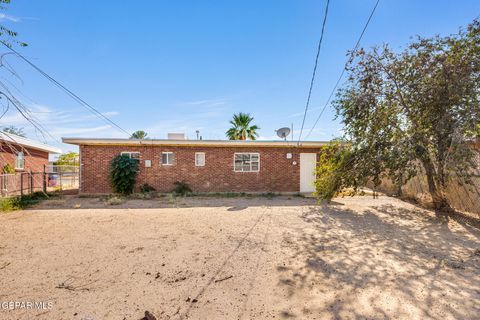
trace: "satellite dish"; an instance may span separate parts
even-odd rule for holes
[[[290,128],[286,127],[282,127],[284,128],[281,128],[277,130],[276,131],[276,132],[278,136],[279,137],[285,140],[286,140],[286,138],[290,133],[291,132]]]

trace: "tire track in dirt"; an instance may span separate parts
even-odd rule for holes
[[[257,226],[263,219],[266,213],[270,207],[266,207],[250,228],[241,239],[238,243],[234,249],[227,257],[216,271],[209,280],[207,284],[200,290],[198,294],[191,299],[192,301],[186,310],[179,317],[180,320],[183,320],[189,317],[190,312],[194,305],[193,301],[197,301],[205,294],[208,289],[215,281],[217,277],[223,270],[227,264],[231,259],[238,251],[246,240],[252,233]]]
[[[261,253],[257,255],[257,259],[255,264],[254,271],[252,274],[248,287],[248,293],[245,297],[244,302],[243,300],[241,311],[239,315],[238,314],[238,319],[251,319],[255,318],[249,312],[246,316],[248,303],[250,299],[250,294],[253,290],[256,279],[257,279],[258,271],[260,265],[260,261],[265,257],[264,253],[266,252],[265,247],[269,242],[268,242],[270,234],[272,223],[272,219],[271,206],[266,208],[271,212],[268,214],[269,220],[268,224],[264,227],[266,227],[266,229],[263,240],[262,245],[260,248]]]

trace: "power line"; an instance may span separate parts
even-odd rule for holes
[[[349,59],[345,64],[339,77],[326,102],[321,111],[314,124],[305,138],[308,138],[318,123],[326,108],[329,104],[341,80],[342,79],[347,67]],[[350,57],[353,57],[354,54],[358,48],[362,39],[371,20],[373,16],[380,1],[381,0],[377,0],[377,1],[371,12],[369,17],[357,41],[353,51],[351,53]]]
[[[53,140],[57,141],[57,139],[50,134],[42,125],[18,99],[11,93],[9,89],[4,83],[0,81],[0,88],[4,89],[0,92],[0,96],[2,96],[6,99],[7,103],[7,108],[9,108],[10,104],[14,106],[23,118],[24,118],[31,124],[32,124],[35,129],[41,132],[45,140],[45,135],[42,133],[47,133]],[[5,115],[8,109],[1,115],[0,119]]]
[[[77,95],[56,80],[30,61],[17,51],[3,41],[0,41],[1,45],[2,44],[14,53],[41,74],[58,87],[63,90],[72,98],[80,104],[85,107],[91,112],[98,117],[106,121],[116,127],[116,128],[130,136],[130,133],[128,132],[110,119],[104,115]]]
[[[305,109],[304,115],[298,140],[297,145],[298,143],[299,145],[302,134],[309,105],[314,82],[317,68],[319,55],[321,50],[321,47],[323,39],[326,22],[328,13],[329,4],[330,0],[327,0],[324,17],[322,25],[321,33],[317,49],[316,57],[313,71],[311,80],[307,99]]]

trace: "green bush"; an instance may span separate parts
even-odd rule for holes
[[[0,211],[11,211],[24,209],[28,207],[36,204],[50,197],[45,192],[35,192],[29,195],[20,196],[5,198],[0,198]]]
[[[110,171],[109,176],[112,189],[115,193],[126,195],[130,194],[133,192],[138,172],[138,160],[132,159],[125,155],[118,155],[111,160],[110,167]]]
[[[140,192],[143,193],[149,193],[155,191],[155,188],[148,184],[149,183],[144,183],[140,188]]]
[[[192,192],[192,191],[188,184],[184,181],[177,181],[174,183],[174,187],[172,191],[175,195],[186,195]]]
[[[125,201],[125,199],[120,197],[114,196],[112,197],[110,197],[105,200],[105,203],[112,206],[116,205],[120,205],[124,203]]]
[[[266,192],[268,193],[263,193],[262,196],[265,197],[270,200],[274,198],[276,195],[275,193],[271,192]]]
[[[319,199],[329,201],[336,196],[347,186],[355,186],[356,184],[354,180],[351,176],[350,160],[352,155],[347,146],[343,146],[339,143],[333,141],[332,143],[324,147],[320,153],[316,168],[315,193],[314,193]]]
[[[18,197],[13,197],[11,198],[1,198],[0,201],[0,211],[11,211],[18,210],[20,209],[18,201]]]
[[[5,164],[2,169],[2,173],[7,174],[12,174],[16,172],[13,166],[9,164]]]

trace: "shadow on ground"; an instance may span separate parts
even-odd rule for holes
[[[286,232],[283,237],[283,244],[291,254],[289,260],[277,267],[280,288],[284,290],[293,303],[280,314],[284,318],[301,318],[313,314],[335,319],[348,318],[358,319],[371,318],[414,318],[475,319],[480,313],[480,253],[479,230],[469,224],[443,223],[430,212],[410,206],[405,208],[382,204],[353,211],[336,206],[321,206],[309,208],[301,217],[309,226],[300,236]],[[302,310],[295,307],[302,300],[305,306]]]

